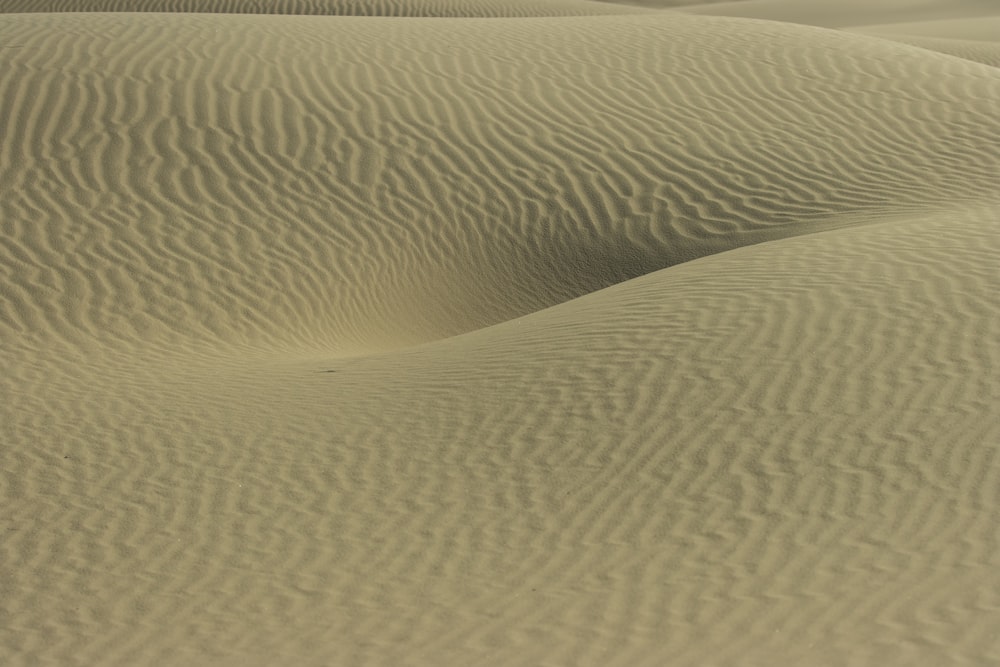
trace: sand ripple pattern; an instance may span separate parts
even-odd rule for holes
[[[41,368],[12,364],[1,388],[13,400],[2,423],[4,442],[20,443],[5,454],[3,562],[17,575],[3,579],[7,616],[0,642],[11,664],[270,664],[277,656],[303,664],[526,664],[647,665],[768,665],[781,660],[813,665],[989,664],[1000,657],[994,631],[1000,619],[1000,540],[992,513],[1000,497],[1000,422],[995,341],[1000,334],[996,263],[1000,209],[985,207],[815,234],[723,253],[658,272],[498,326],[399,352],[352,359],[305,357],[106,360],[96,369],[66,353]],[[115,378],[95,392],[96,377]]]
[[[629,14],[644,13],[648,10],[626,5],[613,5],[593,0],[422,0],[418,2],[411,0],[6,0],[0,7],[0,13],[107,12],[206,13],[225,14],[399,17],[466,17],[475,18],[498,17],[530,17]]]
[[[660,13],[527,19],[542,3],[474,3],[484,20],[147,13],[0,14],[0,547],[0,662],[4,665],[778,665],[1000,664],[1000,347],[1000,71],[985,63],[887,39],[774,23]],[[387,16],[460,15],[473,4],[302,2],[266,5],[287,13],[369,7]],[[122,10],[144,3],[52,2],[31,7]],[[218,2],[197,5],[245,12],[264,5]],[[590,3],[544,3],[554,13],[592,7]],[[195,5],[158,2],[168,12]]]
[[[747,37],[739,20],[658,15],[525,21],[391,21],[357,18],[121,14],[27,15],[4,16],[0,107],[5,139],[0,151],[3,277],[8,288],[1,324],[10,330],[120,338],[140,344],[182,336],[223,343],[308,345],[349,353],[416,343],[490,325],[705,254],[885,214],[996,196],[1000,81],[994,69],[883,40],[765,23]]]

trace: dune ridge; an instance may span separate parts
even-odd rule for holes
[[[353,352],[430,340],[497,323],[704,254],[883,214],[995,197],[997,138],[995,109],[1000,97],[995,70],[882,40],[770,23],[753,24],[755,39],[741,39],[742,20],[675,16],[550,19],[544,22],[382,23],[382,19],[167,15],[21,15],[4,21],[21,46],[5,52],[5,115],[16,129],[0,154],[0,183],[13,194],[4,203],[6,220],[32,219],[5,238],[5,279],[21,313],[76,289],[64,322],[53,327],[12,326],[76,336],[89,330],[143,341],[180,332],[250,343],[253,335]],[[423,40],[453,45],[438,52],[417,49]],[[490,55],[513,43],[524,47],[500,60]],[[634,62],[628,78],[615,76],[627,62]],[[42,306],[50,318],[63,306]],[[84,55],[71,45],[86,39]]]
[[[264,5],[220,3],[148,2],[13,0],[0,13],[0,517],[0,663],[7,665],[836,665],[991,664],[1000,661],[1000,532],[1000,289],[1000,72],[968,40],[859,34],[766,20],[692,15],[588,2],[287,2]],[[744,9],[773,12],[789,4],[753,1]],[[317,15],[372,10],[384,17]],[[913,22],[944,5],[924,2]]]
[[[1000,67],[1000,42],[987,42],[969,39],[957,39],[941,37],[932,37],[917,35],[895,34],[878,34],[877,36],[892,40],[917,46],[930,50],[954,56],[993,67]]]
[[[750,18],[845,29],[880,27],[889,24],[923,24],[929,28],[961,24],[972,25],[981,20],[992,21],[997,16],[996,5],[990,0],[891,0],[887,2],[871,2],[867,0],[814,0],[810,2],[795,0],[731,0],[723,2],[697,3],[676,7],[680,11],[696,14]]]
[[[978,42],[995,43],[1000,40],[1000,13],[993,13],[972,18],[958,18],[950,20],[930,21],[911,21],[889,24],[864,25],[852,27],[851,31],[884,35],[896,35],[948,39],[958,39]]]
[[[877,34],[873,36],[905,44],[911,44],[928,50],[953,56],[992,67],[1000,67],[1000,43],[985,42],[969,39],[951,39],[944,37],[927,37],[920,35],[888,34]]]
[[[410,349],[351,359],[281,356],[106,363],[100,369],[117,381],[98,394],[84,388],[96,375],[55,378],[17,379],[32,401],[3,423],[17,434],[59,433],[59,448],[20,448],[20,488],[33,502],[12,504],[11,522],[79,526],[71,531],[14,531],[4,545],[34,567],[59,554],[88,554],[85,560],[36,584],[34,596],[17,596],[4,646],[17,646],[25,662],[104,663],[258,662],[278,654],[308,663],[660,664],[665,654],[679,664],[907,664],[921,660],[976,665],[997,657],[996,537],[991,514],[997,491],[996,349],[979,343],[997,334],[995,271],[997,209],[989,207],[808,235],[722,253],[647,275],[523,318]],[[82,613],[64,608],[65,591],[91,591]],[[128,635],[108,632],[101,618],[124,623]],[[131,575],[112,566],[119,562],[142,563]]]

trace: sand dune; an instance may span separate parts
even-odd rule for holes
[[[13,665],[837,665],[990,664],[1000,661],[1000,530],[1000,347],[1000,76],[992,43],[954,35],[879,31],[880,26],[987,16],[984,3],[857,3],[836,17],[831,6],[755,1],[716,4],[679,11],[598,2],[299,2],[217,3],[34,0],[4,3],[0,23],[0,441],[3,445],[0,662]]]
[[[938,207],[995,195],[998,89],[995,70],[879,39],[773,23],[756,25],[748,38],[741,20],[676,16],[607,17],[554,21],[414,22],[298,17],[38,14],[10,17],[4,25],[21,43],[5,55],[9,66],[1,90],[14,128],[1,156],[9,217],[36,240],[8,239],[6,283],[25,317],[39,307],[53,322],[47,327],[14,321],[34,334],[121,336],[143,347],[164,336],[252,343],[259,339],[354,353],[430,340],[497,323],[701,255],[898,211]],[[521,47],[500,59],[492,55],[514,43]]]
[[[906,23],[947,24],[953,22],[967,22],[997,15],[997,4],[991,0],[824,0],[733,0],[719,3],[695,3],[677,8],[688,13],[773,20],[834,28],[843,28],[895,23]]]
[[[994,67],[1000,67],[1000,41],[994,42],[989,42],[967,39],[956,39],[904,34],[879,34],[883,38],[925,48],[929,50],[954,56]]]
[[[422,0],[418,2],[411,0],[7,0],[0,7],[0,12],[15,13],[38,12],[141,12],[306,15],[408,17],[532,17],[644,13],[640,7],[627,4],[615,5],[595,0]]]
[[[894,35],[898,34],[931,38],[953,39],[992,43],[1000,42],[1000,10],[989,15],[968,19],[959,19],[935,21],[909,22],[889,24],[868,25],[852,28],[853,31],[876,33],[882,35]]]

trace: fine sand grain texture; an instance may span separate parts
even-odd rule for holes
[[[996,42],[957,27],[998,18],[992,2],[725,2],[671,10],[678,2],[605,3],[570,0],[347,1],[9,0],[0,13],[0,558],[0,665],[229,665],[872,666],[1000,664],[1000,82]]]

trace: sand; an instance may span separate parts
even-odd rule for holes
[[[988,665],[1000,663],[1000,44],[982,26],[1000,24],[995,3],[974,1],[609,3],[569,0],[284,0],[11,0],[0,5],[0,602],[0,665]]]

